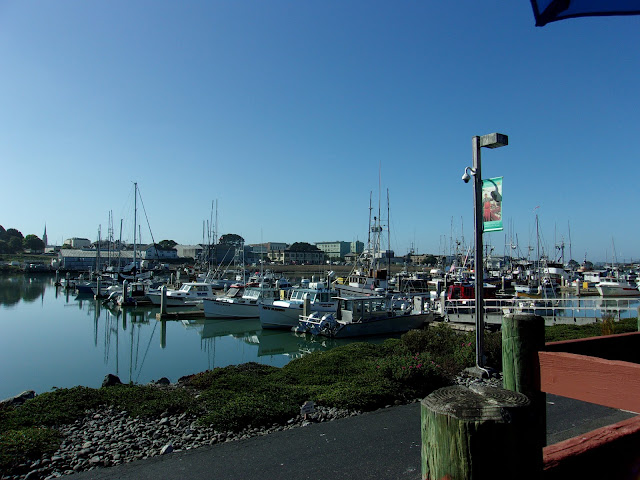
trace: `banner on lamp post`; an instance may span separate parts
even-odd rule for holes
[[[497,178],[485,179],[482,182],[482,194],[483,228],[484,232],[503,231],[502,212],[502,183],[503,177],[495,177]]]

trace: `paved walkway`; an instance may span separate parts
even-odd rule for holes
[[[66,477],[75,480],[93,479],[100,480],[149,480],[194,479],[236,480],[241,479],[332,480],[356,478],[362,480],[420,479],[421,460],[420,403],[415,403],[376,411],[336,421],[315,424],[259,437],[155,457],[114,467],[84,472]],[[548,395],[547,403],[548,442],[554,443],[633,416],[629,413]]]

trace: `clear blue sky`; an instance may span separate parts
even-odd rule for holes
[[[611,261],[614,241],[618,261],[640,258],[638,137],[640,132],[640,16],[564,20],[536,29],[529,1],[392,2],[368,1],[72,1],[40,2],[24,0],[0,2],[0,93],[1,225],[41,236],[46,222],[49,244],[74,236],[97,239],[99,225],[105,237],[111,211],[116,239],[123,219],[123,238],[132,241],[133,182],[138,182],[145,210],[139,205],[143,242],[151,241],[144,211],[155,240],[172,239],[180,243],[202,242],[204,221],[212,217],[212,201],[217,200],[219,234],[238,233],[249,243],[267,242],[366,240],[370,191],[377,209],[380,184],[384,209],[387,188],[390,199],[391,248],[403,255],[412,246],[420,253],[447,253],[452,238],[473,242],[472,186],[460,180],[465,167],[472,162],[471,137],[497,131],[509,135],[509,147],[482,151],[483,178],[503,176],[505,232],[486,234],[484,240],[502,254],[506,236],[517,240],[522,253],[536,243],[535,213],[539,218],[542,247],[550,254],[562,239],[575,260]]]

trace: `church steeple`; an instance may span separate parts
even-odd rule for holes
[[[43,235],[42,240],[44,244],[45,247],[45,249],[48,244],[48,242],[46,230],[46,222],[45,224],[44,231]]]

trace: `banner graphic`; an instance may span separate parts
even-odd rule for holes
[[[483,232],[503,231],[502,210],[502,185],[503,177],[495,177],[497,178],[483,179],[482,192]]]

